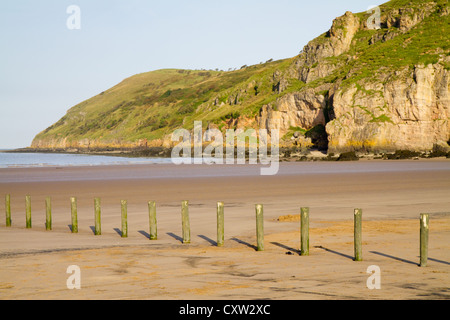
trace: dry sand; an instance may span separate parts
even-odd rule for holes
[[[277,176],[259,176],[257,169],[243,166],[208,166],[132,165],[100,167],[28,168],[0,169],[0,195],[11,194],[13,227],[6,228],[4,218],[0,222],[0,299],[123,299],[206,300],[274,299],[279,300],[304,299],[450,299],[450,160],[411,161],[363,161],[347,163],[325,162],[282,163]],[[430,213],[430,234],[428,267],[419,268],[419,213]],[[295,217],[302,206],[310,207],[310,256],[299,256],[300,237],[299,223]],[[363,262],[353,262],[353,208],[363,208]],[[264,204],[265,230],[265,252],[255,252],[255,206],[258,202]],[[225,247],[216,247],[216,201],[225,202]],[[189,200],[189,207],[192,244],[181,244],[181,200]],[[150,199],[157,202],[158,240],[150,242],[147,203]],[[81,271],[81,290],[69,290],[65,284],[69,276],[66,272],[69,265],[78,265]],[[70,233],[70,196],[78,197],[79,234]],[[366,285],[368,277],[367,268],[372,265],[380,266],[381,289],[369,290]],[[128,238],[120,238],[120,199],[128,199]],[[94,197],[102,198],[102,235],[94,237]],[[45,231],[45,199],[48,195],[52,197],[53,211],[53,231]],[[25,229],[25,198],[28,193],[32,198],[32,229]],[[287,221],[278,221],[277,217],[291,215]],[[4,212],[2,200],[0,210]]]

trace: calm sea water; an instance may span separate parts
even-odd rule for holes
[[[162,158],[134,158],[110,156],[71,154],[59,154],[37,153],[8,153],[0,152],[0,168],[19,167],[34,167],[57,166],[85,166],[108,165],[133,164],[165,163],[170,163],[172,159]]]

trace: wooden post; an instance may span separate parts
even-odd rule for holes
[[[123,239],[124,238],[128,237],[128,233],[127,214],[127,200],[121,200],[121,215],[122,233],[121,235]]]
[[[257,251],[264,251],[264,231],[263,210],[263,205],[257,203],[256,208],[256,221],[257,241]]]
[[[94,201],[95,219],[95,229],[94,234],[97,235],[101,235],[101,202],[100,198],[95,198]]]
[[[46,207],[46,220],[45,227],[46,225],[46,230],[52,230],[52,215],[51,202],[51,198],[49,197],[47,197],[45,201]]]
[[[303,256],[309,256],[309,209],[308,207],[304,207],[302,208],[301,209],[301,220],[300,218],[301,224],[301,250],[300,254]]]
[[[156,208],[156,202],[154,201],[149,201],[148,203],[149,217],[149,236],[150,240],[157,240],[157,227]]]
[[[429,214],[421,214],[420,217],[420,267],[427,267],[428,251],[429,228]]]
[[[76,197],[72,197],[70,198],[71,206],[71,211],[72,229],[72,233],[78,233],[78,228],[77,209],[77,199]]]
[[[354,209],[354,261],[362,261],[362,213],[362,209]]]
[[[190,225],[189,218],[188,201],[182,201],[182,233],[183,243],[190,243],[191,240],[190,235]]]
[[[10,227],[12,223],[11,218],[11,211],[10,194],[7,194],[5,197],[5,204],[6,222],[6,227]]]
[[[217,202],[217,246],[221,248],[224,244],[224,203],[222,202]]]
[[[30,228],[32,227],[31,210],[31,196],[27,195],[26,198],[26,228]]]

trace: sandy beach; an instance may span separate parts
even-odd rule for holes
[[[282,162],[277,176],[260,176],[258,166],[223,166],[154,164],[80,167],[0,168],[0,211],[4,214],[4,194],[11,194],[12,227],[5,227],[5,218],[0,220],[0,299],[110,299],[217,300],[266,299],[283,300],[318,299],[450,299],[450,161],[441,159],[388,161],[368,160],[353,162]],[[427,267],[419,267],[419,217],[421,213],[430,213],[429,259]],[[363,209],[363,261],[353,261],[353,208]],[[298,216],[301,207],[310,207],[310,256],[300,256],[300,227]],[[264,204],[265,251],[256,252],[255,204]],[[223,201],[225,205],[225,247],[216,247],[216,201]],[[181,200],[188,200],[192,241],[189,245],[181,242]],[[157,202],[158,240],[149,240],[148,203],[151,199]],[[78,265],[81,271],[81,289],[69,290],[66,284],[69,265]],[[102,235],[94,236],[94,197],[101,197]],[[367,268],[373,265],[380,267],[381,289],[369,289]],[[120,202],[123,198],[128,201],[128,238],[120,237],[121,219]],[[71,234],[70,197],[77,197],[79,234]],[[49,195],[52,200],[53,231],[45,231],[45,199]],[[32,200],[32,229],[25,229],[25,195],[30,195]],[[285,221],[279,221],[278,217],[289,216]]]

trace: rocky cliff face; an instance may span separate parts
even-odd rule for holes
[[[446,145],[450,135],[449,82],[449,72],[443,68],[441,64],[430,65],[426,66],[418,65],[412,71],[408,69],[398,72],[394,79],[388,79],[386,83],[373,83],[365,85],[365,90],[358,90],[356,85],[344,90],[338,88],[333,96],[333,103],[334,119],[327,124],[326,129],[329,136],[329,151],[336,152],[355,150],[384,151],[400,150],[428,151],[432,149],[434,145]]]

